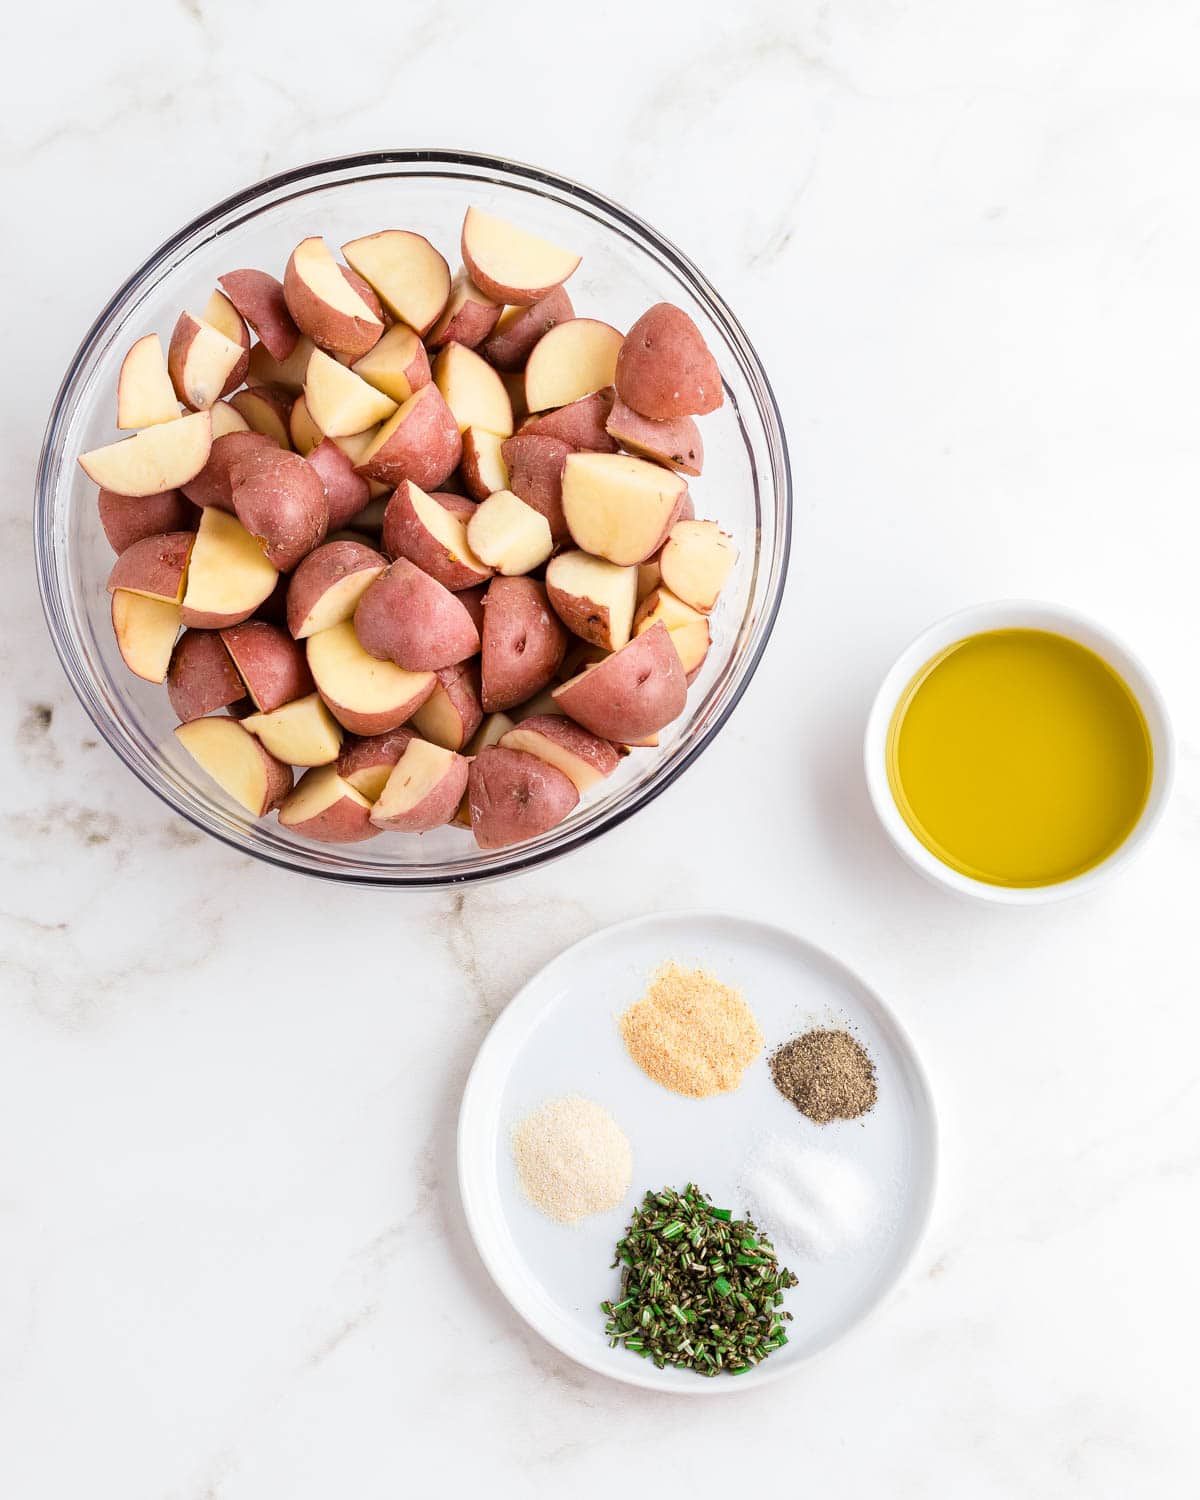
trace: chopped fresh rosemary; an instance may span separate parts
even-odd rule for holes
[[[795,1275],[780,1265],[770,1241],[749,1219],[735,1221],[730,1210],[714,1208],[706,1194],[690,1183],[681,1194],[670,1188],[647,1192],[616,1249],[613,1265],[622,1267],[620,1300],[602,1302],[610,1346],[621,1344],[661,1368],[670,1364],[710,1377],[720,1373],[741,1374],[787,1342],[783,1324],[792,1315],[780,1309],[784,1290],[797,1284]]]

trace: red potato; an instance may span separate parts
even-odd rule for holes
[[[660,622],[667,628],[682,663],[689,686],[698,673],[706,658],[711,645],[711,634],[707,617],[679,599],[666,588],[656,587],[640,602],[634,621],[634,635],[640,635]]]
[[[214,442],[220,437],[236,432],[250,432],[249,425],[241,414],[224,399],[215,403],[211,409],[213,438]]]
[[[575,639],[570,646],[559,669],[557,676],[560,683],[565,682],[579,673],[586,667],[595,664],[604,659],[610,654],[607,650],[581,639]],[[556,703],[546,711],[563,712]]]
[[[327,436],[313,418],[304,394],[295,397],[291,407],[288,422],[289,435],[291,447],[302,456],[307,458],[315,447]]]
[[[214,507],[204,509],[189,560],[181,611],[183,625],[201,629],[220,629],[237,624],[250,617],[271,595],[277,584],[277,571],[265,556],[256,539],[243,527],[236,517]]]
[[[581,257],[535,236],[477,208],[471,206],[465,215],[461,237],[462,259],[469,275],[479,289],[498,302],[515,305],[529,305],[540,301],[572,274],[580,262]]]
[[[109,593],[120,589],[178,605],[183,596],[189,561],[197,536],[190,531],[178,531],[141,538],[119,554],[110,572],[107,584]]]
[[[525,718],[498,741],[502,747],[531,754],[566,774],[581,795],[611,774],[619,764],[620,756],[612,744],[594,735],[560,713]]]
[[[660,421],[711,412],[722,406],[723,392],[719,369],[698,327],[685,311],[671,304],[659,303],[647,310],[630,329],[618,355],[614,383],[621,400],[644,417]]]
[[[371,821],[378,827],[400,832],[421,833],[446,824],[452,819],[467,788],[469,763],[455,752],[413,736],[400,756],[371,812]]]
[[[316,344],[306,335],[301,334],[289,356],[283,362],[273,358],[264,343],[255,344],[251,349],[246,383],[253,388],[266,385],[281,387],[294,395],[302,392],[307,366]]]
[[[387,506],[383,528],[383,547],[390,557],[407,559],[451,592],[479,586],[490,578],[492,570],[478,558],[469,544],[466,522],[456,504],[461,497],[427,494],[412,482],[405,481],[398,485]],[[464,500],[468,517],[474,514],[474,504]]]
[[[501,489],[480,503],[467,526],[467,539],[475,554],[484,564],[502,574],[513,576],[531,572],[549,558],[554,546],[550,525],[542,514],[510,491]]]
[[[230,472],[235,513],[245,527],[260,543],[268,560],[280,571],[288,572],[322,541],[328,528],[329,515],[324,486],[319,474],[298,454],[279,452],[270,468],[236,461]]]
[[[468,611],[482,639],[484,616],[484,603],[487,591],[487,584],[470,589],[457,591],[456,596]]]
[[[283,284],[287,308],[297,327],[321,349],[357,360],[378,342],[384,331],[382,319],[353,287],[321,238],[309,237],[296,247],[287,264]]]
[[[102,488],[132,497],[144,497],[183,487],[201,471],[207,461],[212,444],[212,418],[209,412],[199,412],[149,427],[130,437],[80,455],[78,462],[88,476]]]
[[[567,632],[550,609],[544,586],[528,577],[497,577],[491,581],[484,603],[484,628],[482,634],[482,706],[486,712],[504,711],[527,700],[552,681],[567,647]]]
[[[358,641],[352,622],[347,621],[307,638],[308,662],[322,699],[344,728],[355,734],[374,736],[399,728],[421,707],[437,686],[435,672],[408,672],[389,661],[382,661],[366,652]]]
[[[405,728],[398,728],[386,733],[365,737],[352,736],[345,741],[336,765],[337,773],[371,803],[377,801],[393,768],[414,736],[413,732]]]
[[[528,306],[509,307],[501,314],[493,329],[478,347],[481,354],[498,370],[508,372],[521,371],[534,346],[551,328],[574,317],[574,310],[566,290],[559,285],[542,299]]]
[[[493,713],[485,717],[471,738],[463,752],[467,757],[474,757],[483,749],[490,745],[495,745],[513,725],[513,721],[504,713]],[[470,830],[471,825],[469,796],[464,794],[452,822],[454,826]]]
[[[307,770],[293,791],[279,808],[279,824],[292,832],[318,842],[339,844],[360,842],[375,836],[381,831],[370,822],[371,802],[338,775],[335,766],[327,765]]]
[[[467,427],[462,434],[463,448],[460,471],[465,487],[474,499],[482,500],[499,489],[510,488],[508,467],[501,451],[506,440],[500,435],[477,427]]]
[[[637,599],[638,568],[631,566],[620,566],[578,550],[559,553],[548,565],[545,581],[550,604],[563,622],[575,635],[607,652],[618,650],[630,640]]]
[[[342,246],[342,252],[350,266],[370,284],[389,313],[423,336],[432,327],[442,312],[450,295],[450,270],[444,258],[422,235],[402,230],[385,230],[348,242]]]
[[[468,784],[469,810],[472,830],[480,849],[496,849],[531,839],[561,823],[579,803],[579,792],[565,772],[526,752],[496,745],[483,748],[471,763]]]
[[[617,398],[607,421],[607,431],[628,451],[693,476],[700,475],[703,464],[703,443],[698,426],[689,415],[664,421],[654,421],[641,415]]]
[[[404,402],[419,389],[430,383],[432,376],[426,349],[415,332],[402,322],[388,329],[376,345],[352,366],[355,374],[398,404]]]
[[[665,626],[659,622],[619,650],[554,690],[555,699],[568,716],[601,738],[618,743],[631,743],[648,738],[678,717],[686,705],[687,685],[682,663]]]
[[[270,624],[286,627],[286,604],[289,579],[288,575],[278,574],[271,593],[255,612],[255,618]]]
[[[165,357],[157,334],[148,334],[136,341],[126,354],[119,373],[117,385],[117,428],[124,430],[138,429],[176,420],[179,416],[179,403],[170,378]]]
[[[684,478],[656,464],[622,454],[574,453],[565,460],[562,485],[563,513],[572,537],[579,548],[621,566],[642,563],[657,551],[669,533],[687,488]]]
[[[177,717],[182,722],[203,717],[244,698],[246,687],[220,635],[211,631],[189,629],[180,637],[173,650],[166,679],[168,698]]]
[[[553,411],[527,418],[521,425],[519,436],[532,434],[560,439],[576,450],[616,454],[619,445],[607,431],[606,424],[614,402],[615,392],[609,387]]]
[[[447,344],[438,355],[433,367],[434,381],[454,416],[461,434],[472,426],[507,437],[513,430],[513,413],[507,391],[497,372],[473,350],[454,342]]]
[[[426,491],[437,490],[453,473],[462,456],[462,442],[457,422],[436,385],[430,384],[416,391],[377,432],[370,445],[356,463],[358,473],[394,488],[405,480],[410,480]]]
[[[454,490],[442,489],[431,493],[430,498],[435,500],[443,509],[467,523],[477,508],[477,503],[468,497]]]
[[[111,612],[115,639],[125,665],[136,675],[149,682],[160,683],[165,682],[180,622],[179,605],[118,588],[112,593]]]
[[[314,687],[303,648],[284,630],[274,624],[258,619],[253,619],[220,632],[220,637],[257,709],[262,713],[269,713],[311,693]]]
[[[339,757],[343,731],[318,694],[313,692],[270,711],[250,714],[242,720],[244,727],[256,736],[273,755],[289,765],[312,766],[331,764]]]
[[[610,325],[595,319],[576,318],[556,325],[534,347],[525,366],[525,396],[529,411],[535,413],[567,405],[613,385],[618,353],[624,343],[622,334]]]
[[[737,552],[729,535],[720,530],[715,521],[676,521],[662,550],[659,562],[663,583],[676,597],[704,614],[711,612],[737,559]]]
[[[309,413],[320,432],[331,437],[348,436],[374,428],[397,411],[397,403],[322,350],[316,349],[311,357],[306,375],[304,397]]]
[[[348,455],[330,438],[325,438],[308,453],[307,460],[311,468],[315,470],[324,485],[328,511],[328,524],[331,529],[341,528],[360,514],[370,500],[369,483],[356,472]]]
[[[195,506],[214,507],[233,513],[231,470],[233,466],[253,457],[253,461],[267,467],[273,464],[280,451],[278,445],[270,438],[258,432],[248,431],[224,434],[213,442],[207,462],[198,474],[183,487],[183,492]]]
[[[249,329],[234,305],[220,290],[213,290],[206,304],[201,320],[210,325],[241,349],[241,354],[226,380],[221,392],[222,397],[227,396],[240,387],[247,376],[251,343]]]
[[[461,751],[482,721],[483,713],[480,701],[480,678],[478,662],[469,661],[437,672],[438,683],[428,700],[413,716],[412,725],[423,738],[448,750]]]
[[[217,281],[242,318],[248,323],[273,359],[280,362],[288,360],[295,348],[300,332],[288,311],[282,283],[268,273],[254,269],[241,269],[222,275]]]
[[[371,548],[352,541],[330,541],[310,553],[298,566],[288,581],[286,615],[288,628],[295,640],[302,640],[350,620],[364,591],[387,567],[387,559]]]
[[[351,528],[357,532],[370,534],[372,545],[379,545],[388,500],[391,492],[384,490],[382,494],[371,499],[366,506],[351,519]]]
[[[464,271],[460,271],[453,281],[449,298],[442,313],[427,335],[426,344],[429,349],[435,350],[452,341],[473,350],[490,334],[502,312],[502,305],[479,290]]]
[[[176,728],[174,735],[202,769],[232,798],[254,817],[261,817],[280,804],[292,788],[293,778],[291,767],[280,762],[233,718],[219,716],[193,720]]]
[[[290,417],[295,395],[286,387],[271,385],[257,385],[234,393],[230,400],[231,406],[242,416],[250,430],[269,437],[279,448],[286,450],[290,448]]]
[[[199,519],[199,510],[177,490],[173,489],[156,496],[132,497],[101,489],[98,496],[99,518],[107,539],[114,552],[119,553],[146,537],[172,532],[195,530]]]
[[[367,280],[351,267],[342,264],[339,268],[344,279],[351,288],[362,300],[374,315],[384,326],[385,332],[391,321],[374,289]],[[344,352],[339,356],[348,364],[353,362],[352,356]]]
[[[540,434],[522,434],[507,439],[502,445],[501,456],[508,469],[509,482],[506,487],[544,516],[548,523],[555,545],[560,545],[570,537],[562,506],[562,475],[565,462],[573,450],[569,444],[558,438]]]
[[[450,591],[402,556],[367,587],[355,610],[354,627],[358,640],[368,654],[394,663],[409,672],[433,671],[454,665],[478,652],[481,640],[469,613]]]
[[[169,374],[178,399],[193,411],[207,411],[226,391],[227,381],[245,356],[242,346],[228,338],[210,324],[187,312],[182,312],[171,336],[167,359]]]

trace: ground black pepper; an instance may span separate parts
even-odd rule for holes
[[[864,1047],[846,1031],[815,1028],[783,1044],[769,1058],[770,1072],[778,1090],[814,1123],[824,1124],[836,1119],[854,1119],[868,1112],[876,1103],[877,1091],[874,1065]]]

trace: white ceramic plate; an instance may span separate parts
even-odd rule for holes
[[[467,1081],[459,1120],[458,1172],[466,1216],[481,1257],[502,1292],[532,1327],[559,1350],[594,1370],[628,1383],[683,1394],[713,1395],[742,1389],[790,1372],[859,1323],[895,1283],[918,1244],[932,1204],[936,1171],[936,1124],[928,1082],[906,1034],[879,997],[839,962],[791,933],[759,922],[713,912],[652,914],[596,933],[555,958],[519,992],[488,1034]],[[614,1247],[645,1189],[696,1182],[719,1205],[744,1213],[735,1188],[754,1141],[766,1134],[793,1135],[799,1145],[826,1145],[854,1159],[873,1183],[882,1211],[871,1236],[843,1257],[820,1261],[780,1253],[800,1279],[783,1304],[793,1315],[787,1344],[742,1376],[705,1379],[687,1370],[656,1369],[651,1361],[607,1344],[599,1303],[616,1295],[620,1275],[610,1267]],[[748,1069],[737,1092],[697,1101],[672,1094],[646,1076],[626,1053],[616,1018],[641,995],[652,970],[665,961],[704,967],[743,992],[765,1034],[767,1052]],[[522,1194],[511,1155],[511,1131],[516,1122],[550,1097],[582,1094],[604,1105],[628,1135],[633,1147],[633,1186],[619,1208],[566,1227],[544,1217]],[[814,1125],[777,1092],[765,1054],[813,1025],[846,1026],[864,1043],[876,1066],[879,1096],[875,1109],[858,1121]]]

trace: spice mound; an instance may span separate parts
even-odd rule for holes
[[[770,1225],[777,1240],[788,1250],[817,1261],[851,1251],[869,1235],[877,1219],[877,1206],[871,1181],[851,1158],[818,1147],[798,1145],[794,1139],[773,1135],[758,1141],[743,1171],[738,1191],[752,1212]]]
[[[550,1100],[519,1122],[513,1132],[512,1147],[519,1180],[528,1198],[545,1216],[562,1223],[572,1223],[587,1216],[612,1209],[620,1203],[632,1182],[632,1152],[627,1136],[600,1104],[577,1095]]]
[[[844,1030],[814,1029],[786,1042],[771,1055],[768,1063],[777,1089],[813,1122],[824,1125],[835,1119],[855,1119],[869,1111],[876,1104],[877,1092],[874,1064],[861,1044]]]
[[[621,1034],[632,1058],[656,1083],[686,1097],[701,1098],[737,1089],[744,1071],[763,1049],[764,1041],[754,1016],[738,990],[725,985],[704,970],[686,970],[671,962],[656,970],[644,995],[620,1017]]]
[[[781,1310],[784,1290],[795,1285],[797,1278],[779,1263],[771,1243],[749,1219],[734,1220],[729,1210],[715,1208],[706,1194],[690,1183],[681,1194],[670,1188],[647,1192],[617,1247],[613,1264],[622,1266],[620,1298],[601,1303],[611,1348],[620,1344],[663,1369],[667,1364],[708,1376],[744,1373],[788,1341],[783,1325],[792,1315]]]

